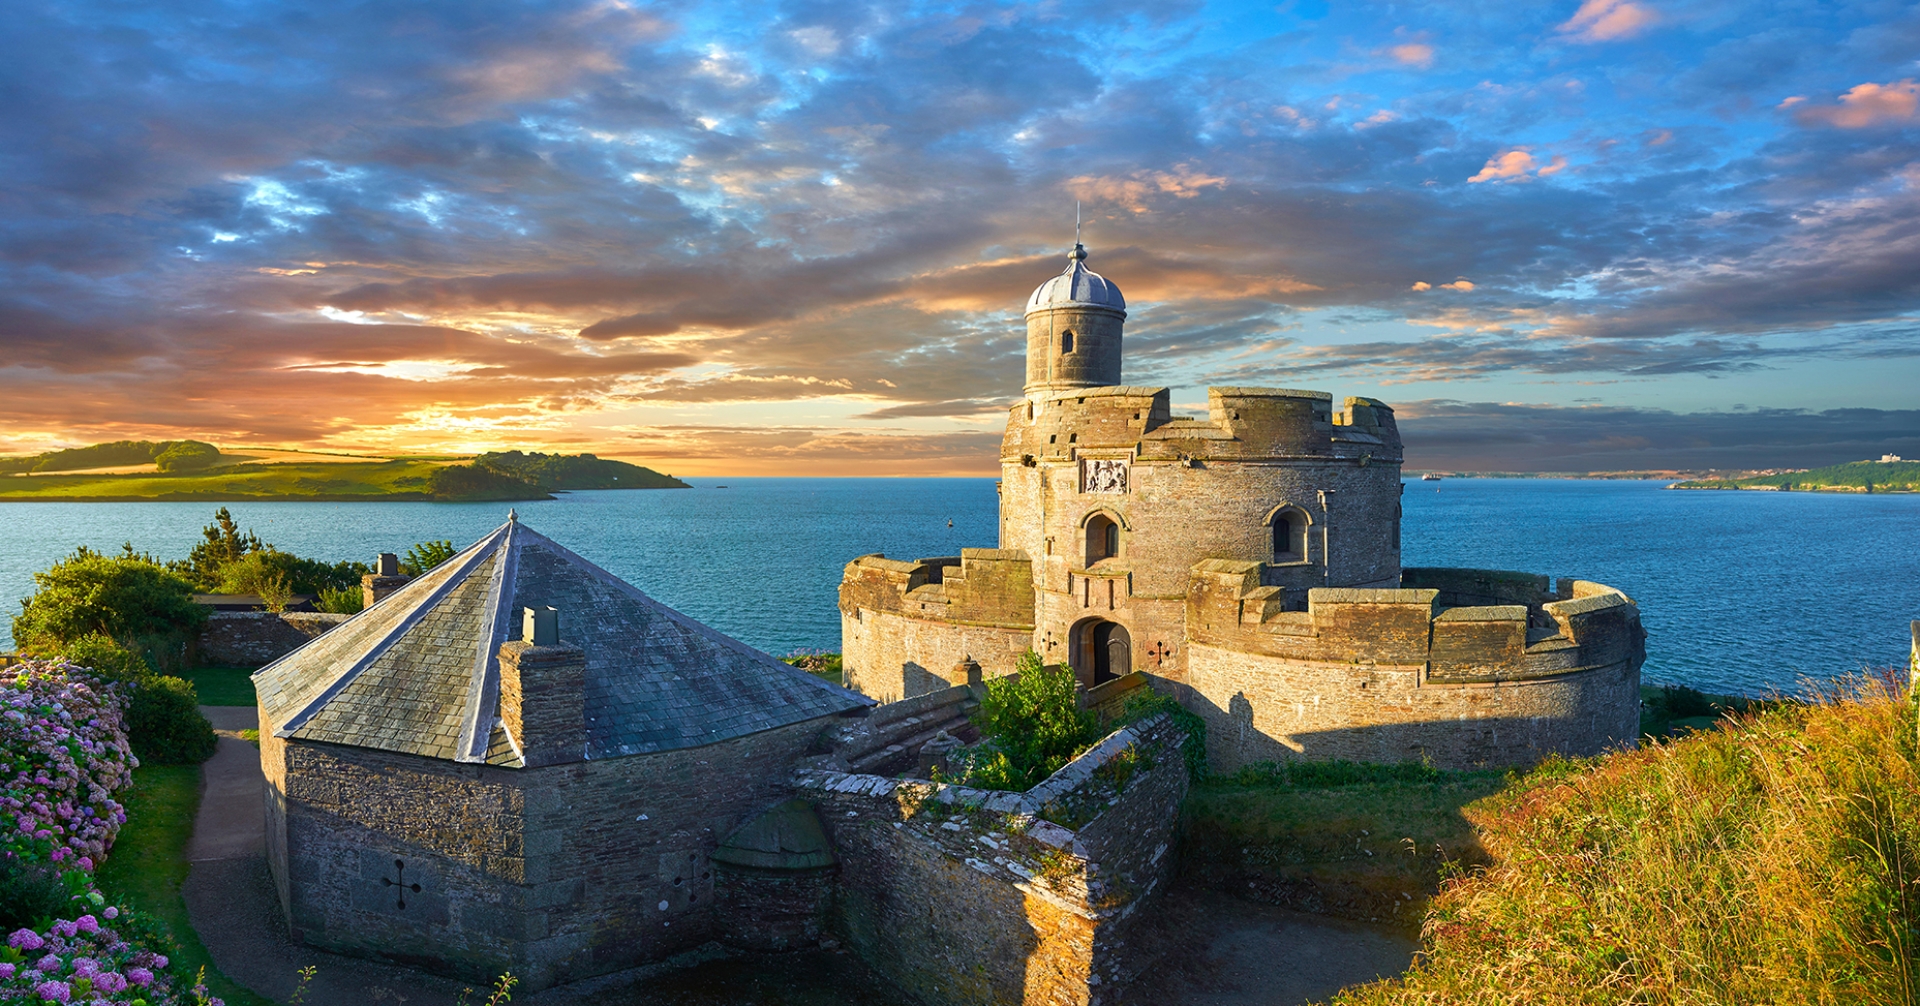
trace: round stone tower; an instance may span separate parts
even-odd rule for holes
[[[1056,390],[1117,385],[1120,381],[1125,301],[1116,285],[1084,267],[1087,254],[1084,246],[1077,241],[1064,271],[1038,287],[1027,301],[1025,315],[1028,332],[1025,392],[1030,396]]]

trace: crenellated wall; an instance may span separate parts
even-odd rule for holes
[[[1195,565],[1188,594],[1188,705],[1207,719],[1213,769],[1226,772],[1249,762],[1295,758],[1395,761],[1426,759],[1451,767],[1532,763],[1549,752],[1585,754],[1632,743],[1637,735],[1639,667],[1645,659],[1638,609],[1626,595],[1603,585],[1567,579],[1556,594],[1544,594],[1545,579],[1492,571],[1417,570],[1409,579],[1447,587],[1311,590],[1306,611],[1284,611],[1282,590],[1262,584],[1261,564],[1216,560]],[[1447,607],[1446,596],[1532,602]]]
[[[1024,553],[1012,550],[965,549],[960,556],[905,562],[878,555],[863,556],[847,565],[840,590],[842,625],[842,659],[850,687],[885,703],[968,682],[968,660],[984,678],[1012,673],[1019,655],[1032,646],[1034,617],[1031,565]]]

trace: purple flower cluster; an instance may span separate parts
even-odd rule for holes
[[[137,1001],[153,1006],[219,1006],[220,1002],[168,974],[168,958],[128,940],[114,928],[132,920],[93,887],[92,871],[105,857],[126,815],[112,794],[130,784],[137,762],[128,748],[117,688],[96,686],[82,668],[63,663],[31,661],[0,673],[0,859],[54,865],[69,884],[83,890],[74,901],[77,917],[57,920],[44,931],[22,928],[6,936],[0,948],[0,1004],[131,1004]]]
[[[0,856],[87,870],[104,856],[126,815],[112,794],[130,783],[132,769],[137,766],[126,739],[116,687],[99,687],[77,669],[61,662],[27,662],[0,675]]]

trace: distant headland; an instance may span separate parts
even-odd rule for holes
[[[1679,482],[1667,487],[1673,489],[1885,493],[1905,493],[1920,492],[1920,461],[1906,460],[1897,455],[1886,455],[1878,460],[1865,460],[1811,469],[1786,469],[1753,473],[1745,477],[1725,478],[1708,478]]]
[[[589,454],[569,455],[514,451],[454,456],[370,456],[291,450],[246,450],[230,453],[200,441],[120,441],[33,455],[0,457],[0,502],[261,501],[518,501],[550,499],[552,493],[577,490],[691,488],[686,483],[648,468]]]

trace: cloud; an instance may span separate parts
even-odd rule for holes
[[[1631,38],[1658,21],[1658,15],[1648,7],[1626,0],[1585,0],[1570,19],[1557,27],[1556,31],[1574,42],[1593,43]]]
[[[1227,179],[1222,176],[1211,176],[1197,171],[1189,164],[1179,164],[1169,171],[1136,171],[1122,178],[1082,175],[1067,179],[1065,184],[1069,192],[1082,200],[1117,204],[1135,213],[1145,213],[1150,209],[1149,200],[1159,195],[1168,195],[1178,199],[1191,199],[1207,188],[1221,189],[1226,187]]]
[[[1435,50],[1432,45],[1419,42],[1410,42],[1384,48],[1384,54],[1403,65],[1419,69],[1428,69],[1434,64]]]
[[[1508,150],[1489,158],[1479,171],[1466,180],[1470,183],[1493,182],[1508,183],[1529,181],[1536,177],[1545,177],[1557,173],[1566,167],[1568,158],[1556,155],[1548,165],[1539,165],[1529,150],[1522,147]]]
[[[1920,84],[1910,78],[1883,84],[1868,82],[1857,85],[1840,96],[1838,105],[1804,105],[1805,98],[1791,97],[1780,103],[1781,108],[1796,108],[1793,119],[1802,126],[1828,126],[1846,129],[1857,129],[1913,122],[1920,116]]]

